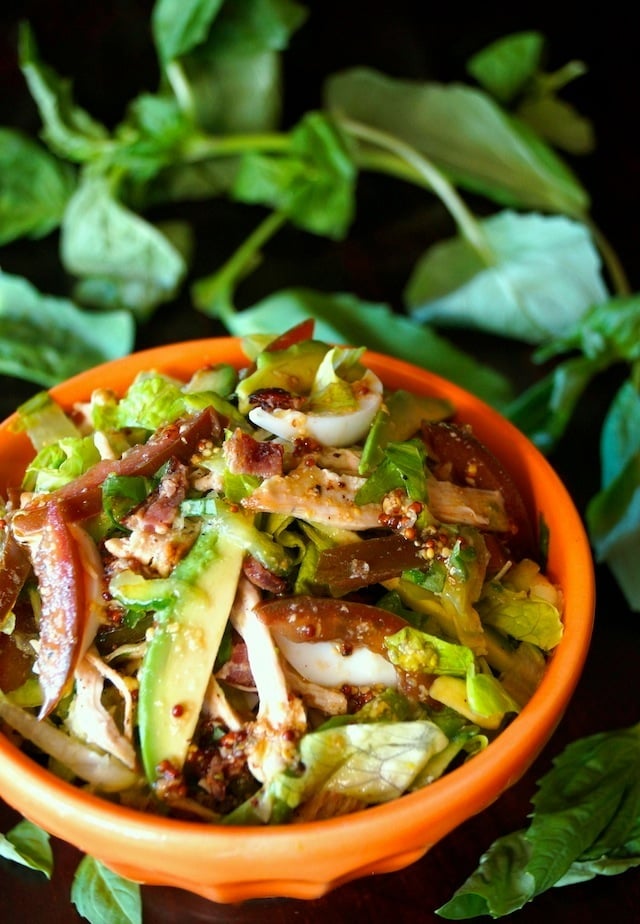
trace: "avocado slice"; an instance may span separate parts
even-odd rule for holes
[[[158,779],[160,767],[168,762],[178,771],[182,768],[194,733],[207,687],[236,592],[244,555],[242,548],[206,523],[190,553],[176,568],[172,575],[173,592],[171,602],[156,614],[156,620],[141,669],[138,705],[138,720],[141,755],[146,776],[152,784]]]

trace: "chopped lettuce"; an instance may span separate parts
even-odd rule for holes
[[[38,450],[63,438],[76,437],[80,435],[77,428],[69,417],[47,391],[39,391],[18,408],[14,430],[26,432],[34,448]]]
[[[52,444],[43,447],[26,469],[23,481],[23,489],[31,491],[52,491],[77,478],[100,460],[100,455],[92,436],[84,437],[65,437]]]
[[[419,440],[411,440],[407,442],[392,442],[387,445],[382,460],[356,494],[356,503],[363,504],[379,501],[387,494],[398,489],[405,491],[410,499],[424,502],[427,497],[426,460],[426,451],[423,443]]]
[[[482,622],[486,625],[490,625],[518,640],[532,643],[547,651],[554,649],[562,638],[563,626],[559,610],[553,603],[538,597],[528,595],[524,592],[513,590],[497,582],[490,582],[485,587],[477,606]]]
[[[283,820],[303,802],[313,797],[336,795],[353,798],[365,805],[385,802],[398,797],[411,788],[413,782],[431,758],[447,746],[447,738],[437,725],[427,720],[391,722],[356,723],[326,728],[308,734],[300,741],[300,763],[298,772],[283,771],[263,786],[259,792],[224,819],[227,824],[270,823]]]
[[[415,672],[419,671],[431,674],[452,674],[458,676],[465,676],[473,666],[474,655],[468,647],[448,642],[434,635],[428,634],[412,627],[407,626],[394,634],[386,637],[384,643],[389,658],[393,664],[408,672]]]

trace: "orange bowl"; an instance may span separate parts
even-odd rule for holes
[[[364,360],[390,388],[402,388],[452,400],[461,419],[471,424],[477,436],[500,458],[518,485],[534,517],[543,516],[550,533],[548,575],[562,588],[565,603],[563,639],[553,654],[541,685],[525,708],[485,751],[425,788],[395,801],[337,818],[277,827],[226,827],[152,816],[117,805],[67,784],[34,762],[0,733],[0,794],[11,806],[56,837],[65,840],[127,878],[146,884],[178,887],[222,903],[269,897],[316,898],[342,883],[366,875],[397,870],[417,861],[426,851],[465,820],[489,806],[528,769],[553,734],[575,689],[588,651],[594,614],[594,573],[591,552],[582,522],[566,489],[548,462],[516,428],[477,398],[441,378],[410,364],[375,353],[366,353]],[[95,368],[51,389],[52,395],[65,406],[87,398],[95,387],[109,387],[122,393],[139,371],[154,369],[184,379],[200,366],[223,361],[238,366],[247,364],[238,338],[216,338],[175,344],[143,351]],[[33,454],[27,436],[11,431],[11,418],[0,425],[0,492],[19,481],[24,466]]]

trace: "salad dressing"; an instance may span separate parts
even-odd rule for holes
[[[44,393],[17,416],[34,443],[34,458],[4,504],[0,590],[1,624],[21,670],[0,671],[0,716],[32,755],[80,785],[146,811],[227,824],[275,824],[363,809],[420,788],[487,747],[531,697],[562,634],[562,598],[537,564],[533,531],[520,495],[500,463],[455,417],[455,408],[445,401],[388,389],[363,363],[363,350],[316,342],[308,323],[277,337],[248,340],[246,369],[199,369],[187,383],[150,370],[136,378],[123,396],[102,389],[66,414]]]

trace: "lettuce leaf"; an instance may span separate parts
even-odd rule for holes
[[[435,724],[427,720],[357,723],[326,727],[306,735],[300,741],[300,770],[280,772],[254,796],[224,819],[229,824],[241,824],[280,821],[312,796],[318,798],[332,794],[355,798],[366,805],[385,802],[398,797],[408,790],[429,759],[447,746],[447,738]]]

